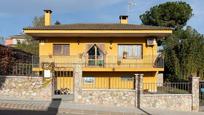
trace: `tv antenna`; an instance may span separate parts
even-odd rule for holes
[[[136,6],[136,1],[134,0],[128,0],[128,5],[127,14],[129,15],[131,10]]]

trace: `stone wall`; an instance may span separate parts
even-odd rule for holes
[[[135,101],[136,95],[135,91],[131,90],[103,90],[97,89],[99,90],[82,90],[82,93],[80,97],[79,98],[79,102],[87,104],[98,104],[103,105],[114,106],[131,107],[135,107]]]
[[[140,102],[141,105],[139,106],[146,108],[144,107],[150,108],[154,108],[165,109],[181,111],[191,111],[192,101],[192,95],[190,94],[143,94],[145,95],[141,95]]]
[[[95,90],[89,90],[85,89],[87,90],[82,90],[81,96],[77,98],[80,103],[89,104],[106,105],[110,106],[129,107],[136,107],[136,103],[138,102],[136,96],[136,91],[132,90],[99,90],[101,89]],[[192,109],[192,94],[141,94],[139,103],[141,108],[156,108],[173,110],[184,111],[191,111]]]
[[[41,77],[37,77],[19,76],[0,76],[0,99],[18,100],[51,100],[52,93],[51,82],[50,80],[43,80],[43,78]]]
[[[74,75],[75,81],[74,88],[75,86],[74,95],[75,99],[74,101],[78,103],[91,104],[96,104],[112,106],[130,107],[145,108],[156,108],[173,110],[184,111],[198,111],[199,107],[199,78],[197,77],[193,77],[192,80],[192,94],[143,94],[143,74],[135,74],[135,81],[136,79],[135,86],[135,90],[124,90],[104,89],[96,89],[86,90],[81,87],[82,72],[77,70],[81,67],[77,67],[73,70],[75,70]]]
[[[196,112],[197,111],[199,111],[199,77],[195,77],[191,76],[192,86],[192,110]]]

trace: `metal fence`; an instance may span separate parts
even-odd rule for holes
[[[199,94],[200,102],[200,106],[204,106],[204,81],[200,81],[200,87],[199,85],[200,91],[200,96]]]
[[[17,63],[13,64],[8,66],[10,67],[8,67],[3,71],[5,72],[0,72],[0,75],[14,75],[18,76],[27,75],[32,75],[32,64],[22,63]]]
[[[143,83],[143,90],[144,88],[143,93],[146,94],[190,94],[191,92],[191,83],[189,82],[170,82],[166,83]]]
[[[134,77],[83,77],[82,81],[82,85],[83,89],[120,89],[135,90],[135,84],[136,82]],[[142,85],[143,93],[146,94],[191,94],[191,82],[170,82],[166,83],[144,83],[140,84]]]

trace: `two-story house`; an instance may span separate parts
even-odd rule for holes
[[[157,40],[165,37],[171,34],[172,32],[171,28],[163,27],[150,26],[142,25],[128,24],[128,16],[119,16],[119,23],[81,23],[71,24],[55,25],[51,25],[51,10],[45,10],[45,26],[41,27],[30,27],[24,28],[24,33],[25,33],[31,36],[35,39],[40,41],[39,46],[39,65],[32,69],[36,71],[43,71],[43,63],[54,63],[54,71],[57,85],[55,89],[68,89],[72,90],[73,86],[73,78],[72,76],[73,66],[78,64],[82,66],[82,77],[83,75],[82,86],[83,88],[102,89],[134,89],[134,74],[138,73],[144,75],[143,80],[144,83],[157,83],[157,76],[159,73],[164,71],[163,64],[163,57],[157,54]]]

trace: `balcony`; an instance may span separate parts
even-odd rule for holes
[[[104,56],[104,58],[96,58],[94,59],[89,57],[83,56],[47,56],[43,55],[43,56],[33,58],[33,67],[43,68],[46,64],[48,64],[53,63],[56,68],[61,68],[59,67],[65,68],[72,67],[76,65],[76,64],[80,64],[83,68],[120,68],[140,68],[138,69],[145,68],[150,68],[148,69],[154,68],[163,69],[164,61],[162,56],[157,56],[147,55],[137,59],[138,58],[127,58],[127,59],[116,57],[118,56]]]

